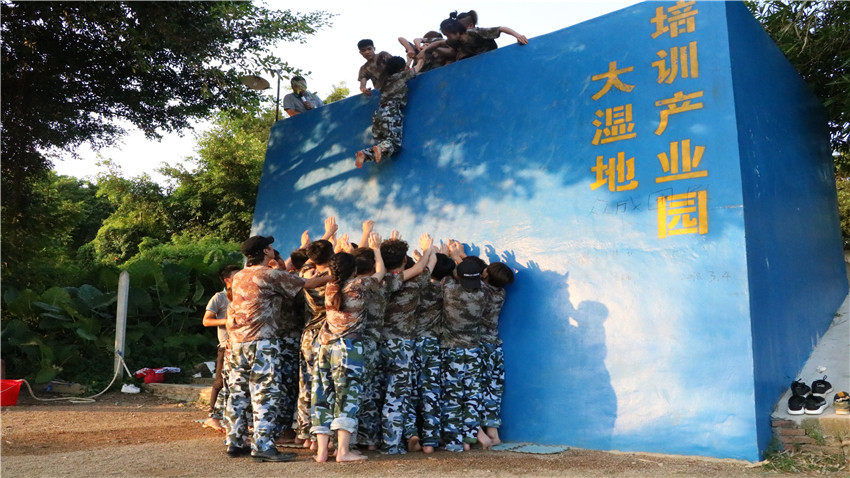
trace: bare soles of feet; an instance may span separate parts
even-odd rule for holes
[[[422,449],[424,453],[428,454],[432,454],[434,451],[434,447],[432,446],[423,446]]]
[[[420,440],[418,436],[412,436],[408,441],[408,451],[414,452],[416,451],[420,451],[424,448],[420,445]]]
[[[358,169],[362,168],[363,165],[365,161],[365,153],[362,151],[358,151],[356,154],[356,158],[355,165]]]
[[[486,432],[492,443],[491,446],[494,446],[500,444],[501,442],[498,432],[498,428],[495,428],[491,427],[486,430]]]
[[[383,151],[381,147],[379,146],[374,146],[373,148],[373,152],[376,164],[381,162]]]

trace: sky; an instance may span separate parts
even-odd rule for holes
[[[377,50],[384,50],[403,57],[405,52],[398,40],[399,36],[409,39],[421,36],[429,30],[437,30],[441,21],[453,11],[477,10],[480,27],[507,26],[534,41],[534,37],[556,31],[637,3],[633,1],[581,1],[577,0],[521,1],[491,1],[468,4],[438,0],[425,2],[385,1],[357,2],[349,0],[312,0],[295,7],[293,1],[272,0],[265,2],[269,8],[299,12],[322,10],[335,14],[330,25],[307,39],[306,43],[282,43],[273,51],[291,66],[304,72],[309,89],[323,98],[332,92],[334,86],[344,82],[352,94],[359,94],[357,78],[358,70],[365,60],[359,55],[356,45],[361,38],[373,39]],[[161,141],[147,139],[140,131],[131,129],[118,145],[95,152],[86,145],[77,150],[82,159],[54,160],[54,169],[60,174],[83,178],[95,176],[101,168],[96,165],[102,159],[110,159],[120,166],[125,178],[148,174],[156,181],[163,183],[165,178],[154,171],[163,164],[177,165],[195,154],[195,135],[209,126],[205,123],[198,123],[194,131],[165,135]],[[266,91],[272,101],[275,97],[277,79],[262,72],[256,72],[270,81],[271,88]],[[514,37],[504,34],[496,41],[500,47],[515,43]],[[288,76],[281,80],[281,97],[288,92]]]

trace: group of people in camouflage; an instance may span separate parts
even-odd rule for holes
[[[498,48],[495,41],[503,32],[514,36],[520,44],[528,44],[528,38],[507,27],[477,28],[478,17],[475,10],[459,14],[454,12],[440,24],[440,33],[431,31],[411,42],[403,38],[398,39],[407,52],[407,59],[383,51],[377,53],[372,39],[364,39],[358,42],[358,50],[366,61],[358,73],[360,91],[369,97],[373,93],[367,87],[368,82],[381,91],[379,106],[373,114],[372,132],[375,139],[375,145],[356,152],[355,165],[360,169],[366,161],[380,162],[382,158],[390,157],[401,149],[402,143],[403,121],[408,91],[407,82],[419,73]]]
[[[333,451],[332,434],[336,431],[336,461],[365,460],[354,444],[392,455],[421,450],[431,454],[440,445],[451,451],[465,451],[478,442],[486,449],[499,442],[501,396],[504,386],[504,362],[497,327],[506,287],[514,281],[513,271],[500,261],[488,264],[477,256],[465,256],[463,244],[452,240],[437,248],[427,233],[419,238],[420,250],[408,255],[409,246],[395,230],[386,241],[373,231],[374,221],[364,221],[360,246],[350,243],[347,233],[337,239],[335,218],[325,220],[325,236],[313,242],[305,231],[301,247],[284,260],[272,246],[274,237],[254,235],[241,245],[247,267],[236,272],[225,271],[225,338],[220,342],[225,385],[211,412],[211,421],[220,416],[226,435],[227,455],[234,456],[251,454],[257,461],[290,461],[297,455],[280,452],[275,448],[292,428],[296,442],[315,451],[317,461],[326,461]],[[221,313],[221,295],[211,299],[204,324],[219,325],[211,318]]]

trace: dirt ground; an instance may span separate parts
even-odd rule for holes
[[[130,395],[117,392],[102,395],[95,404],[74,404],[34,401],[23,389],[17,405],[0,409],[2,438],[0,474],[5,478],[22,477],[166,477],[255,476],[267,475],[308,477],[365,476],[608,476],[643,477],[692,476],[708,477],[757,476],[766,474],[747,462],[704,458],[630,453],[612,453],[574,449],[551,455],[527,454],[505,451],[474,450],[466,453],[437,452],[432,456],[416,453],[399,456],[386,456],[367,451],[368,460],[360,463],[315,463],[307,450],[285,448],[299,453],[298,461],[287,463],[255,463],[249,458],[228,458],[224,452],[223,436],[202,428],[198,421],[207,416],[199,405],[175,403],[149,394]]]

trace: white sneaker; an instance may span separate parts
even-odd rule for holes
[[[122,387],[121,392],[123,393],[136,394],[141,392],[140,388],[132,384],[124,384]]]

